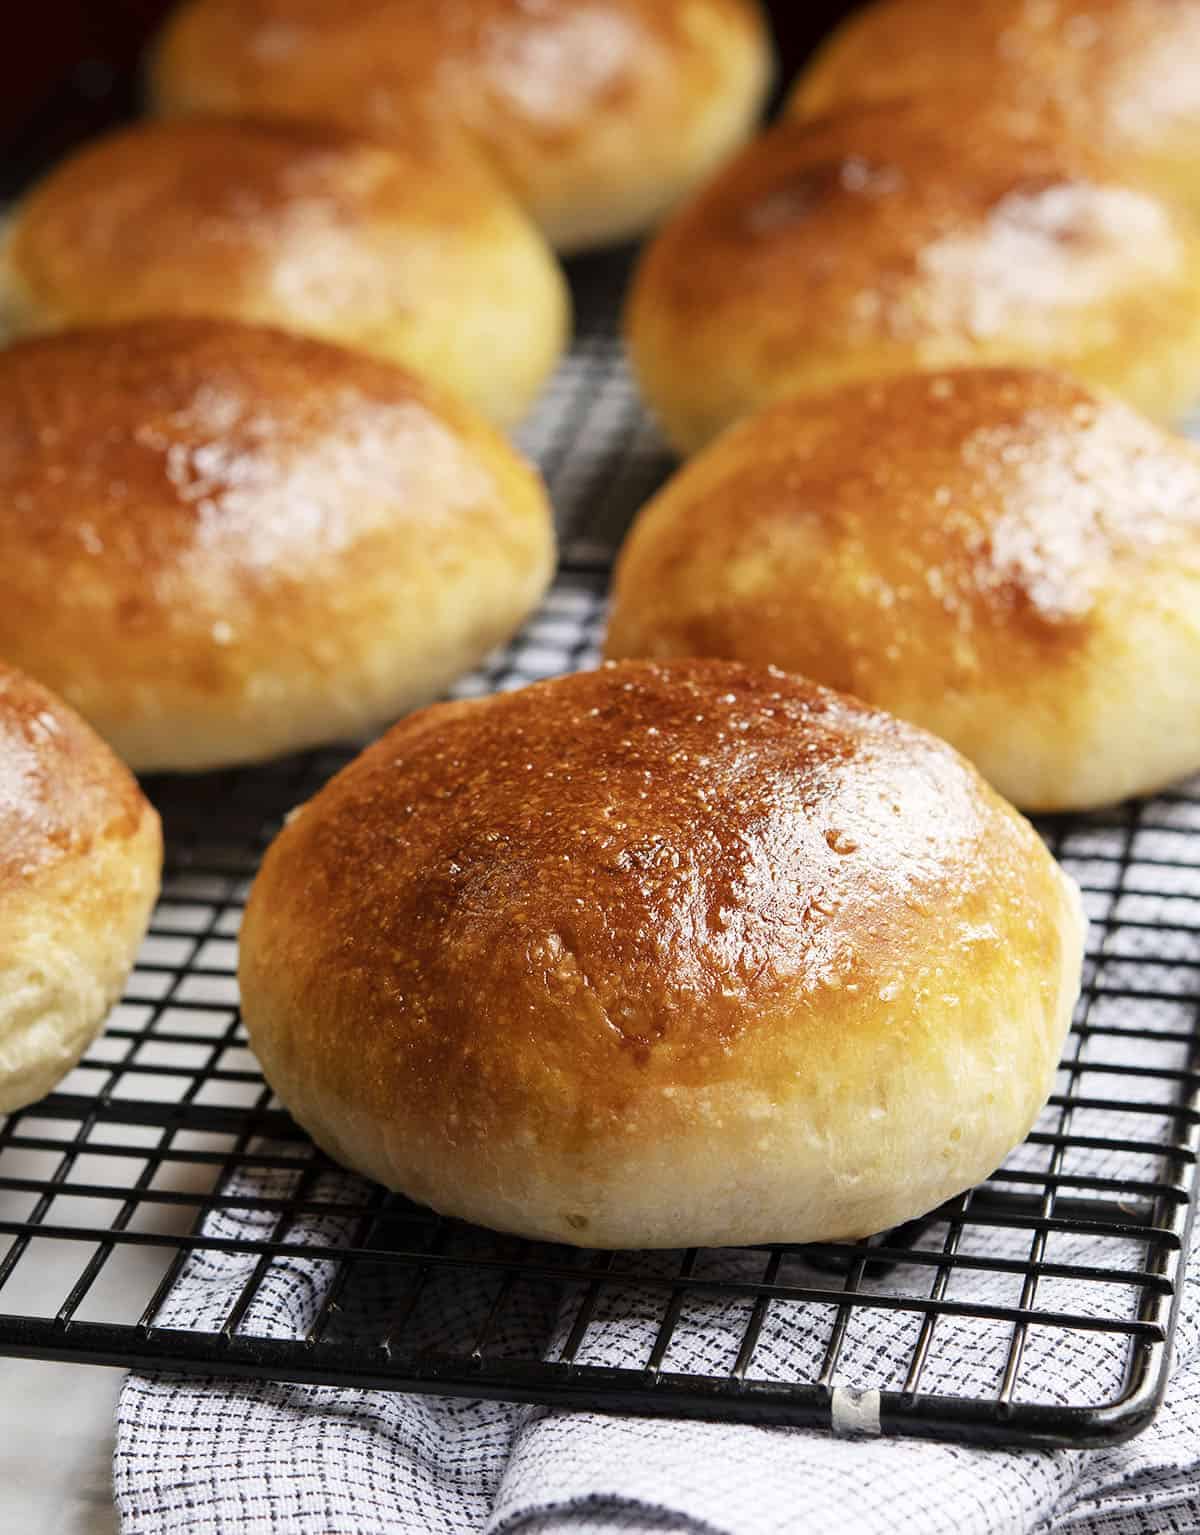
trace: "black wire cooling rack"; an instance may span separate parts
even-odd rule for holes
[[[1092,919],[1087,980],[1054,1098],[1027,1145],[994,1178],[917,1226],[865,1244],[669,1255],[586,1253],[488,1237],[347,1178],[333,1201],[312,1192],[327,1165],[276,1106],[245,1046],[236,1007],[235,948],[239,913],[259,855],[288,809],[314,791],[350,754],[336,749],[253,770],[150,784],[168,831],[166,884],[142,958],[108,1030],[62,1089],[0,1127],[0,1339],[0,1352],[144,1367],[504,1397],[583,1407],[828,1426],[838,1418],[839,1388],[877,1407],[883,1432],[1045,1444],[1108,1442],[1146,1426],[1162,1393],[1195,1193],[1200,975],[1200,793],[1185,791],[1100,816],[1056,819],[1042,830],[1083,883]],[[528,439],[564,508],[564,572],[544,608],[511,647],[464,690],[511,686],[588,662],[600,632],[608,558],[623,521],[668,468],[629,388],[611,326],[620,262],[577,272],[584,335]],[[251,1261],[219,1324],[186,1328],[163,1318],[188,1265],[235,1256]],[[255,1322],[257,1296],[280,1263],[322,1265],[322,1297],[301,1338],[280,1337]],[[718,1368],[673,1370],[671,1355],[696,1303],[734,1304],[737,1331]],[[1089,1342],[1116,1374],[1095,1401],[1054,1390],[1055,1349],[1067,1348],[1074,1379]],[[772,1369],[761,1369],[757,1352],[779,1309],[826,1324],[818,1346],[772,1352]],[[475,1295],[455,1336],[422,1333],[417,1319],[427,1296],[448,1284]],[[589,1330],[631,1314],[640,1342],[621,1366],[587,1361]],[[522,1354],[505,1319],[533,1290],[564,1323]],[[944,1338],[991,1374],[972,1369],[930,1391],[926,1383]],[[865,1324],[878,1347],[845,1386],[848,1342]],[[1037,1384],[1025,1383],[1034,1337],[1042,1339]]]
[[[168,832],[165,886],[142,957],[107,1031],[57,1093],[0,1123],[0,1353],[156,1369],[496,1397],[592,1409],[840,1427],[980,1442],[1087,1445],[1127,1438],[1148,1424],[1164,1390],[1194,1204],[1200,1121],[1200,788],[1042,827],[1052,848],[1080,879],[1091,919],[1085,986],[1053,1098],[1027,1143],[987,1182],[916,1225],[867,1243],[662,1254],[600,1253],[548,1247],[476,1232],[332,1170],[273,1101],[246,1047],[237,1012],[235,952],[239,914],[259,856],[285,814],[350,757],[332,749],[255,770],[149,784]],[[564,566],[548,602],[513,645],[463,689],[507,687],[586,664],[596,651],[611,553],[629,516],[670,469],[625,374],[613,320],[629,263],[609,258],[574,269],[580,339],[524,440],[542,466],[559,509]],[[308,1278],[313,1298],[295,1337],[261,1303],[283,1275]],[[176,1297],[205,1274],[224,1275],[220,1313],[189,1320]]]

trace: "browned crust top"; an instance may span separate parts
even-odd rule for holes
[[[1081,131],[1119,151],[1154,149],[1161,135],[1200,128],[1200,4],[1193,0],[974,0],[968,5],[947,4],[945,0],[886,0],[863,8],[838,31],[799,81],[791,109],[809,114],[853,101],[871,101],[918,93],[963,92],[975,99],[1034,105],[1048,101],[1078,121]]]
[[[1108,621],[1106,605],[1114,589],[1136,590],[1139,570],[1160,561],[1200,562],[1200,456],[1191,445],[1060,373],[998,367],[901,376],[776,405],[733,430],[675,478],[636,523],[619,565],[609,654],[720,654],[818,671],[825,681],[870,695],[890,676],[962,682],[965,668],[989,687],[1020,689],[1025,670],[1067,661]]]
[[[621,111],[636,97],[673,99],[683,83],[702,94],[711,61],[697,42],[697,9],[713,23],[757,37],[763,32],[762,10],[750,0],[584,0],[363,0],[194,0],[180,9],[160,44],[156,71],[160,96],[192,110],[253,110],[268,100],[281,106],[333,109],[385,126],[414,94],[438,115],[466,122],[491,141],[505,139],[507,122],[547,146],[565,145],[585,131],[597,111]]]
[[[982,341],[1001,335],[1009,313],[1071,314],[1153,278],[1178,281],[1188,247],[1182,222],[1154,197],[1123,184],[1108,159],[1066,131],[1056,114],[995,107],[973,111],[967,98],[929,98],[856,107],[810,121],[782,121],[748,147],[666,226],[641,263],[631,302],[631,323],[651,325],[659,312],[681,325],[701,325],[714,313],[754,312],[756,329],[776,336],[778,365],[795,358],[800,344],[866,345],[879,340],[911,343],[958,334]]]
[[[22,289],[17,302],[33,300],[58,324],[77,317],[126,318],[123,306],[136,302],[140,313],[202,312],[216,300],[276,301],[340,280],[349,292],[361,279],[346,255],[345,240],[379,241],[411,230],[448,238],[511,207],[507,195],[483,165],[416,115],[386,146],[334,125],[206,119],[134,124],[83,148],[48,175],[21,203],[10,240],[8,259]]]
[[[132,775],[85,723],[46,689],[0,661],[0,898],[26,889],[32,877],[65,858],[85,856],[97,840],[133,840],[149,815],[154,815]]]
[[[466,549],[489,543],[500,553],[524,546],[526,528],[542,511],[537,481],[499,436],[469,412],[400,369],[324,343],[261,327],[201,319],[148,321],[18,342],[0,357],[0,650],[64,691],[85,679],[97,695],[140,679],[155,688],[167,674],[199,690],[229,691],[231,667],[248,670],[318,646],[333,615],[345,620],[359,590],[379,590],[379,570],[423,551],[435,580],[452,571]]]
[[[793,1091],[795,1061],[873,1013],[885,1017],[874,996],[924,966],[932,986],[948,954],[956,983],[977,942],[986,968],[1012,932],[1039,965],[1053,948],[1058,896],[1048,901],[1052,868],[1031,827],[1007,810],[951,749],[922,732],[793,676],[718,661],[614,665],[480,701],[436,706],[397,725],[294,816],[266,856],[243,928],[243,979],[252,1023],[288,1034],[263,1040],[270,1060],[289,1057],[314,1094],[354,1115],[402,1113],[456,1140],[553,1123],[573,1135],[660,1090],[741,1077],[769,1094]]]

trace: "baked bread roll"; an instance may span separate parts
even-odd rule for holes
[[[16,210],[0,267],[0,306],[17,332],[123,322],[163,315],[198,314],[272,324],[355,347],[414,368],[504,425],[522,416],[560,357],[569,327],[569,302],[564,276],[539,233],[484,164],[411,116],[387,148],[332,126],[214,121],[137,124],[81,149],[28,194]]]
[[[437,706],[394,727],[292,817],[265,857],[240,932],[240,985],[249,1037],[272,1087],[317,1142],[339,1161],[444,1213],[531,1237],[604,1248],[672,1247],[857,1238],[921,1214],[989,1173],[1026,1133],[1048,1094],[1079,986],[1083,921],[1078,893],[1033,831],[945,744],[889,717],[786,674],[714,661],[608,667],[482,700]]]
[[[75,1065],[98,1032],[127,979],[159,889],[162,849],[159,820],[130,773],[83,721],[44,688],[0,662],[0,1112],[8,1113],[43,1097]]]
[[[182,4],[161,38],[152,66],[152,93],[163,112],[329,118],[389,138],[414,105],[463,130],[484,152],[557,247],[572,251],[633,236],[657,219],[747,137],[760,113],[773,75],[769,34],[757,0],[557,0],[553,6],[502,0],[206,0]]]
[[[944,91],[948,82],[974,99],[1035,106],[1049,100],[1073,119],[1079,131],[1104,147],[1130,177],[1145,177],[1160,189],[1200,208],[1200,3],[1196,0],[975,0],[957,7],[942,0],[887,0],[864,7],[837,30],[801,76],[790,103],[791,111],[810,116],[849,103]]]
[[[537,475],[474,413],[396,368],[335,347],[262,327],[180,318],[28,340],[0,352],[0,653],[56,688],[139,770],[197,770],[260,759],[367,729],[429,699],[511,634],[539,599],[552,571],[553,537],[548,502]]]
[[[1150,791],[1200,768],[1200,453],[1114,401],[1054,372],[997,369],[899,377],[776,405],[733,429],[679,473],[639,515],[619,559],[607,646],[610,657],[716,655],[801,672],[933,730],[966,754],[1001,793],[1028,810],[1076,810]]]
[[[1170,419],[1200,393],[1200,246],[1190,220],[1172,204],[1120,181],[1100,154],[1067,134],[1053,115],[977,109],[968,100],[926,99],[849,110],[808,123],[783,122],[750,146],[663,230],[642,261],[628,310],[628,336],[639,377],[671,440],[683,451],[695,450],[729,423],[775,398],[820,392],[853,379],[967,364],[1023,363],[1062,366],[1125,397],[1158,419]]]

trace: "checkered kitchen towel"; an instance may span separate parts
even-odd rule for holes
[[[114,1481],[123,1535],[268,1535],[385,1535],[517,1531],[532,1534],[770,1535],[776,1532],[947,1532],[1091,1531],[1112,1535],[1200,1529],[1200,1266],[1189,1277],[1168,1401],[1151,1428],[1127,1447],[1099,1452],[1011,1452],[734,1425],[612,1418],[505,1404],[298,1385],[131,1375],[120,1399]],[[579,569],[604,560],[625,516],[663,474],[664,460],[611,347],[593,339],[578,348],[527,440],[547,471],[563,520],[565,549]],[[1153,831],[1134,835],[1081,821],[1064,848],[1068,863],[1091,877],[1093,916],[1110,919],[1094,967],[1127,990],[1144,981],[1153,998],[1118,1002],[1124,1025],[1180,1023],[1171,1006],[1192,1008],[1200,934],[1178,931],[1179,903],[1200,891],[1173,890],[1174,937],[1154,931],[1165,874]],[[1111,1401],[1125,1364],[1125,1343],[1111,1333],[1030,1328],[1016,1399]],[[465,693],[587,663],[600,621],[600,596],[566,577],[505,662],[464,685]],[[1005,1325],[945,1314],[935,1327],[921,1384],[923,1391],[995,1395],[1012,1332]],[[836,1378],[845,1387],[902,1385],[920,1325],[915,1313],[872,1310],[851,1315]],[[683,1306],[664,1369],[727,1371],[745,1331],[748,1301],[709,1289]],[[773,1301],[749,1373],[767,1382],[808,1377],[826,1350],[836,1308]],[[304,1334],[330,1284],[330,1263],[292,1256],[271,1263],[242,1328],[286,1339]],[[195,1253],[167,1298],[160,1326],[220,1327],[257,1261],[253,1255]],[[662,1312],[638,1288],[607,1292],[578,1346],[579,1363],[643,1365]],[[489,1311],[493,1291],[459,1272],[427,1284],[405,1340],[459,1352]],[[526,1357],[551,1350],[571,1332],[572,1308],[532,1293],[515,1295],[491,1348]],[[1089,1315],[1130,1315],[1134,1286],[1044,1278],[1038,1305]],[[1045,1261],[1120,1269],[1142,1261],[1133,1244],[1054,1233]],[[948,1296],[969,1305],[1015,1305],[1019,1275],[956,1268]],[[1160,1172],[1124,1151],[1081,1151],[1070,1172],[1131,1179]],[[968,1227],[978,1255],[1027,1258],[1029,1231]],[[763,1254],[741,1251],[702,1255],[708,1278],[762,1279]],[[290,1242],[349,1242],[351,1222],[328,1213],[298,1219]],[[261,1236],[269,1215],[226,1207],[208,1222],[211,1235]],[[400,1301],[384,1278],[343,1297],[345,1306],[382,1317]],[[228,1194],[285,1195],[296,1172],[241,1172]],[[312,1194],[324,1203],[361,1201],[362,1187],[349,1174],[329,1170]],[[1128,1061],[1181,1066],[1186,1046],[1129,1041]],[[1086,1124],[1086,1109],[1073,1126],[1080,1135],[1146,1134],[1147,1116]],[[873,1282],[880,1294],[928,1293],[929,1276],[899,1269]],[[1183,798],[1156,814],[1200,835],[1200,799]],[[1132,858],[1131,894],[1102,888],[1114,850]],[[1026,1145],[1008,1165],[1044,1171],[1047,1149]],[[644,1272],[678,1273],[678,1253],[642,1259]]]
[[[909,1530],[952,1535],[1068,1529],[1118,1535],[1200,1529],[1200,1278],[1191,1277],[1169,1399],[1150,1430],[1125,1448],[1100,1452],[1002,1452],[898,1440],[837,1439],[817,1432],[572,1414],[512,1405],[298,1385],[131,1376],[119,1408],[116,1490],[124,1535],[217,1531],[222,1535],[428,1535],[472,1531],[594,1535],[609,1531],[741,1535]],[[288,1337],[305,1332],[329,1280],[329,1264],[290,1258],[274,1262],[243,1325],[261,1335]],[[942,1318],[923,1385],[930,1390],[993,1389],[1007,1349],[1005,1332]],[[1110,1391],[1120,1363],[1110,1342],[1094,1349],[1079,1334],[1047,1334],[1025,1372],[1051,1395],[1076,1401]],[[191,1264],[160,1321],[173,1326],[219,1327],[253,1268],[255,1258],[204,1255]],[[754,1375],[780,1378],[821,1358],[831,1318],[776,1301],[756,1352]],[[619,1365],[642,1362],[657,1325],[642,1293],[614,1293],[594,1322],[582,1358]],[[683,1318],[670,1366],[707,1371],[735,1350],[746,1319],[741,1303],[716,1297]],[[426,1298],[419,1339],[432,1348],[458,1345],[477,1328],[492,1298],[485,1284],[458,1276]],[[865,1326],[847,1344],[839,1374],[844,1380],[888,1378],[910,1353],[915,1329],[891,1318],[876,1336]],[[571,1315],[548,1316],[530,1299],[506,1320],[499,1348],[523,1352],[566,1335]],[[311,1195],[323,1203],[356,1197],[353,1178],[330,1171]],[[224,1212],[209,1226],[212,1235],[258,1234],[254,1216]],[[1100,1264],[1122,1258],[1087,1241],[1057,1256]],[[302,1225],[311,1240],[329,1243],[344,1235],[335,1216]],[[972,1300],[1010,1300],[994,1275],[967,1292]],[[292,1174],[264,1174],[246,1192],[282,1194]],[[716,1255],[731,1276],[744,1277],[753,1254]],[[1088,1287],[1077,1282],[1055,1299],[1086,1309]],[[386,1316],[390,1297],[378,1292],[355,1302]],[[678,1255],[661,1255],[664,1272],[678,1265]]]

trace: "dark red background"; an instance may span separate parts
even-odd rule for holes
[[[171,5],[171,0],[33,0],[20,6],[19,18],[6,19],[7,42],[0,54],[0,139],[9,187],[18,184],[31,159],[44,163],[63,148],[95,131],[117,113],[132,109],[136,101],[136,63],[144,43]],[[781,0],[771,6],[787,79],[818,38],[853,7],[849,0]]]

